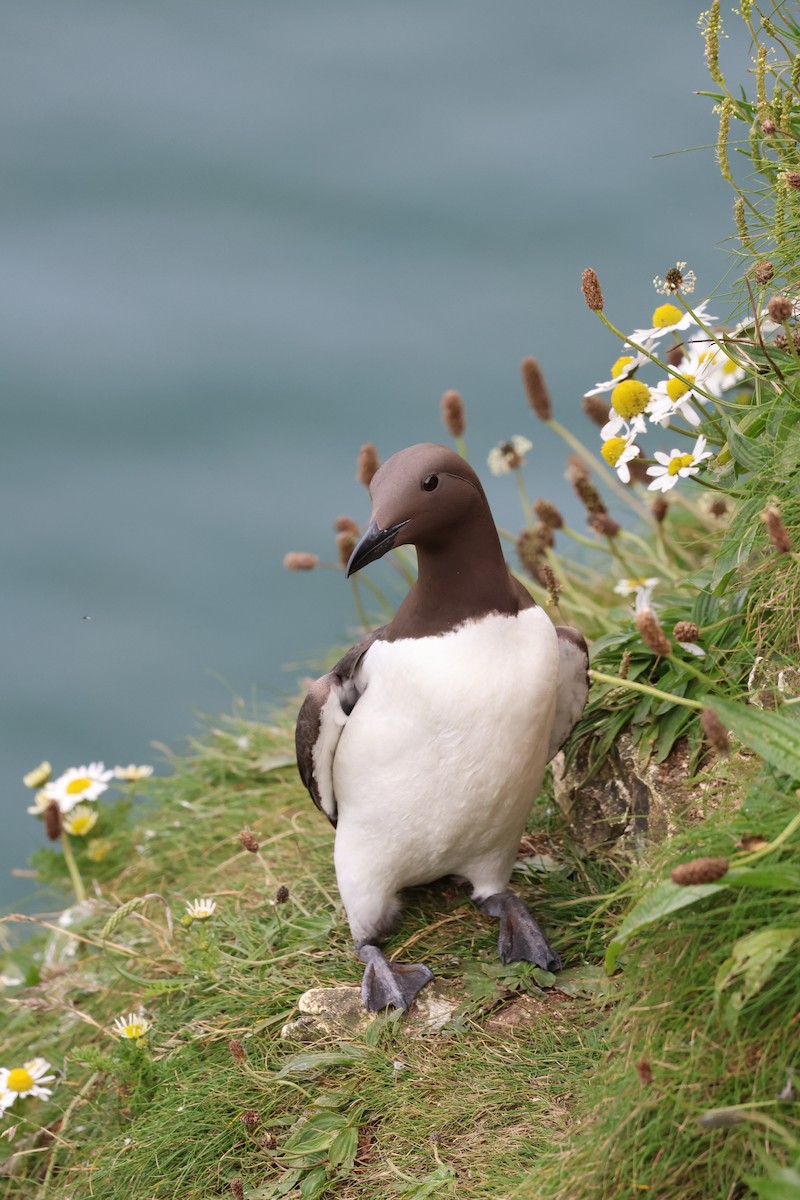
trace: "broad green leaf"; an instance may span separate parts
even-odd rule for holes
[[[720,966],[715,982],[715,989],[718,995],[737,981],[739,985],[730,995],[729,1006],[737,1014],[749,999],[756,995],[772,975],[775,969],[791,951],[800,936],[800,928],[771,926],[741,937],[734,943],[731,956]]]
[[[585,966],[566,970],[559,973],[554,986],[556,991],[572,997],[587,997],[597,1001],[605,1000],[614,993],[617,988],[617,982],[610,979],[602,968],[594,966]]]
[[[299,1191],[304,1200],[316,1200],[317,1197],[321,1196],[328,1183],[327,1172],[324,1166],[317,1166],[306,1174],[301,1183]]]
[[[424,1178],[414,1192],[410,1194],[409,1200],[423,1200],[454,1181],[455,1175],[452,1169],[446,1166],[442,1165]]]
[[[349,1172],[353,1167],[358,1147],[358,1128],[351,1125],[340,1130],[331,1145],[328,1154],[328,1158],[331,1165],[339,1168],[344,1172]]]
[[[800,1200],[800,1172],[790,1167],[776,1167],[771,1170],[768,1178],[745,1177],[745,1181],[760,1200]]]
[[[705,696],[704,703],[716,713],[724,725],[735,733],[744,743],[763,757],[767,762],[794,779],[800,779],[800,721],[783,713],[768,711],[717,697]]]
[[[725,882],[730,886],[761,888],[777,891],[800,891],[800,868],[779,864],[774,866],[732,868],[725,876]]]
[[[731,421],[727,421],[727,442],[732,456],[737,463],[749,471],[755,472],[766,462],[772,450],[759,440],[756,428],[751,426],[748,433],[742,432],[741,428]]]
[[[724,882],[682,886],[666,880],[647,892],[627,915],[614,936],[608,948],[604,967],[609,974],[613,973],[620,950],[631,936],[644,928],[681,909],[717,894],[728,886]]]
[[[276,1078],[280,1079],[292,1075],[312,1075],[320,1073],[329,1068],[344,1065],[351,1065],[355,1062],[364,1058],[366,1053],[361,1047],[353,1046],[345,1050],[325,1052],[302,1052],[292,1056],[276,1074]]]

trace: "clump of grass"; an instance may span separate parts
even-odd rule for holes
[[[525,1175],[568,1122],[573,1077],[593,1062],[600,1045],[599,1011],[590,1000],[542,990],[524,964],[501,969],[495,956],[496,928],[455,887],[417,892],[388,952],[410,941],[431,963],[456,1007],[439,1035],[421,1036],[395,1013],[378,1018],[357,1035],[321,1035],[308,1047],[281,1040],[280,1029],[297,1014],[297,997],[311,986],[357,985],[361,974],[335,890],[329,826],[310,804],[296,776],[289,730],[235,718],[196,744],[191,759],[173,761],[173,776],[145,784],[150,803],[116,834],[125,862],[78,925],[56,923],[10,957],[3,970],[34,963],[26,981],[4,993],[3,1064],[45,1054],[60,1076],[50,1101],[19,1100],[5,1116],[15,1135],[0,1140],[0,1197],[67,1197],[75,1194],[207,1197],[242,1179],[245,1196],[340,1196],[494,1195]],[[576,860],[546,805],[537,821],[537,847],[549,849],[546,871],[523,859],[518,881],[572,966],[600,960],[603,939],[585,917],[587,895],[604,893],[620,877],[615,866]],[[115,1037],[112,1021],[122,1014],[141,1012],[151,1024],[138,1040]],[[214,899],[217,907],[207,920],[185,919],[185,904],[199,895]],[[53,944],[68,944],[73,951],[54,963]],[[517,1004],[534,1019],[510,1020]]]

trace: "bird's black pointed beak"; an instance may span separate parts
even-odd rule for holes
[[[348,578],[363,567],[379,559],[393,548],[398,532],[409,522],[405,520],[386,529],[380,529],[376,522],[372,521],[356,545],[350,557],[345,574]]]

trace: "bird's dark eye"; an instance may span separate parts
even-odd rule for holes
[[[439,477],[435,474],[431,474],[424,478],[421,485],[423,490],[430,492],[437,488],[439,481]]]

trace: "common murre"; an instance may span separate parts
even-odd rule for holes
[[[296,720],[298,770],[314,801],[336,828],[335,863],[338,884],[358,955],[365,964],[361,993],[367,1009],[406,1008],[433,975],[425,965],[389,963],[379,948],[399,914],[401,889],[453,874],[470,882],[475,903],[500,921],[499,952],[503,962],[526,960],[550,970],[560,970],[561,960],[519,898],[507,889],[523,828],[546,767],[582,713],[588,690],[586,642],[575,628],[555,626],[506,566],[492,514],[477,476],[464,459],[446,447],[425,443],[400,451],[382,465],[372,480],[373,519],[349,558],[348,577],[398,545],[414,544],[418,557],[418,577],[392,620],[350,649],[334,668],[312,685]]]

